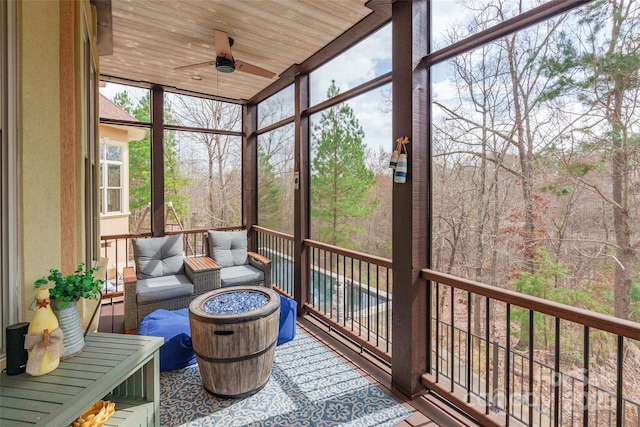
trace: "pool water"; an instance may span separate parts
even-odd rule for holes
[[[356,312],[370,309],[378,305],[387,303],[387,298],[379,294],[377,296],[375,290],[367,288],[352,280],[346,280],[342,276],[338,277],[334,274],[328,272],[314,267],[310,277],[311,281],[310,298],[314,306],[328,313],[336,302],[334,297],[337,292],[339,280],[344,286],[343,293],[347,310],[351,312]],[[293,275],[293,262],[281,254],[274,253],[268,250],[264,249],[260,252],[272,260],[272,279],[273,283],[286,283]]]

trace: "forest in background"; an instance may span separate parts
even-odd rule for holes
[[[440,65],[448,77],[446,84],[435,84],[433,134],[434,147],[433,172],[433,267],[438,270],[549,299],[636,321],[640,319],[640,283],[638,279],[638,197],[640,193],[640,126],[638,109],[640,53],[640,6],[636,1],[597,1],[564,16],[537,25]],[[493,2],[477,11],[476,19],[468,27],[450,31],[451,42],[493,24],[509,5]]]

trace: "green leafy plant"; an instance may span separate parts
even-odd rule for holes
[[[50,282],[54,282],[55,286],[49,289],[50,297],[52,300],[56,300],[60,302],[60,310],[67,306],[69,302],[82,298],[95,299],[99,299],[100,291],[102,285],[104,281],[93,276],[99,268],[95,267],[84,270],[84,263],[81,263],[73,274],[65,276],[57,269],[51,269],[48,276],[40,278],[34,282],[36,289],[46,285]]]

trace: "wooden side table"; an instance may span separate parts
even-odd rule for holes
[[[185,268],[185,272],[194,285],[194,295],[198,295],[221,287],[220,274],[220,266],[209,257],[202,256],[200,257],[193,257],[185,258],[184,262]]]

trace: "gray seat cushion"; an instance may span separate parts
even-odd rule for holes
[[[246,230],[234,231],[216,231],[208,230],[209,253],[212,259],[223,268],[247,264],[248,260],[247,255],[247,235]]]
[[[153,238],[136,238],[132,239],[133,250],[136,267],[136,274],[138,279],[144,279],[169,275],[183,274],[183,234],[176,235]]]
[[[179,274],[138,280],[136,285],[137,303],[148,303],[158,301],[166,300],[193,294],[194,290],[194,286],[185,274]]]
[[[235,286],[264,281],[264,272],[250,265],[241,265],[239,266],[227,267],[220,270],[221,287]]]

